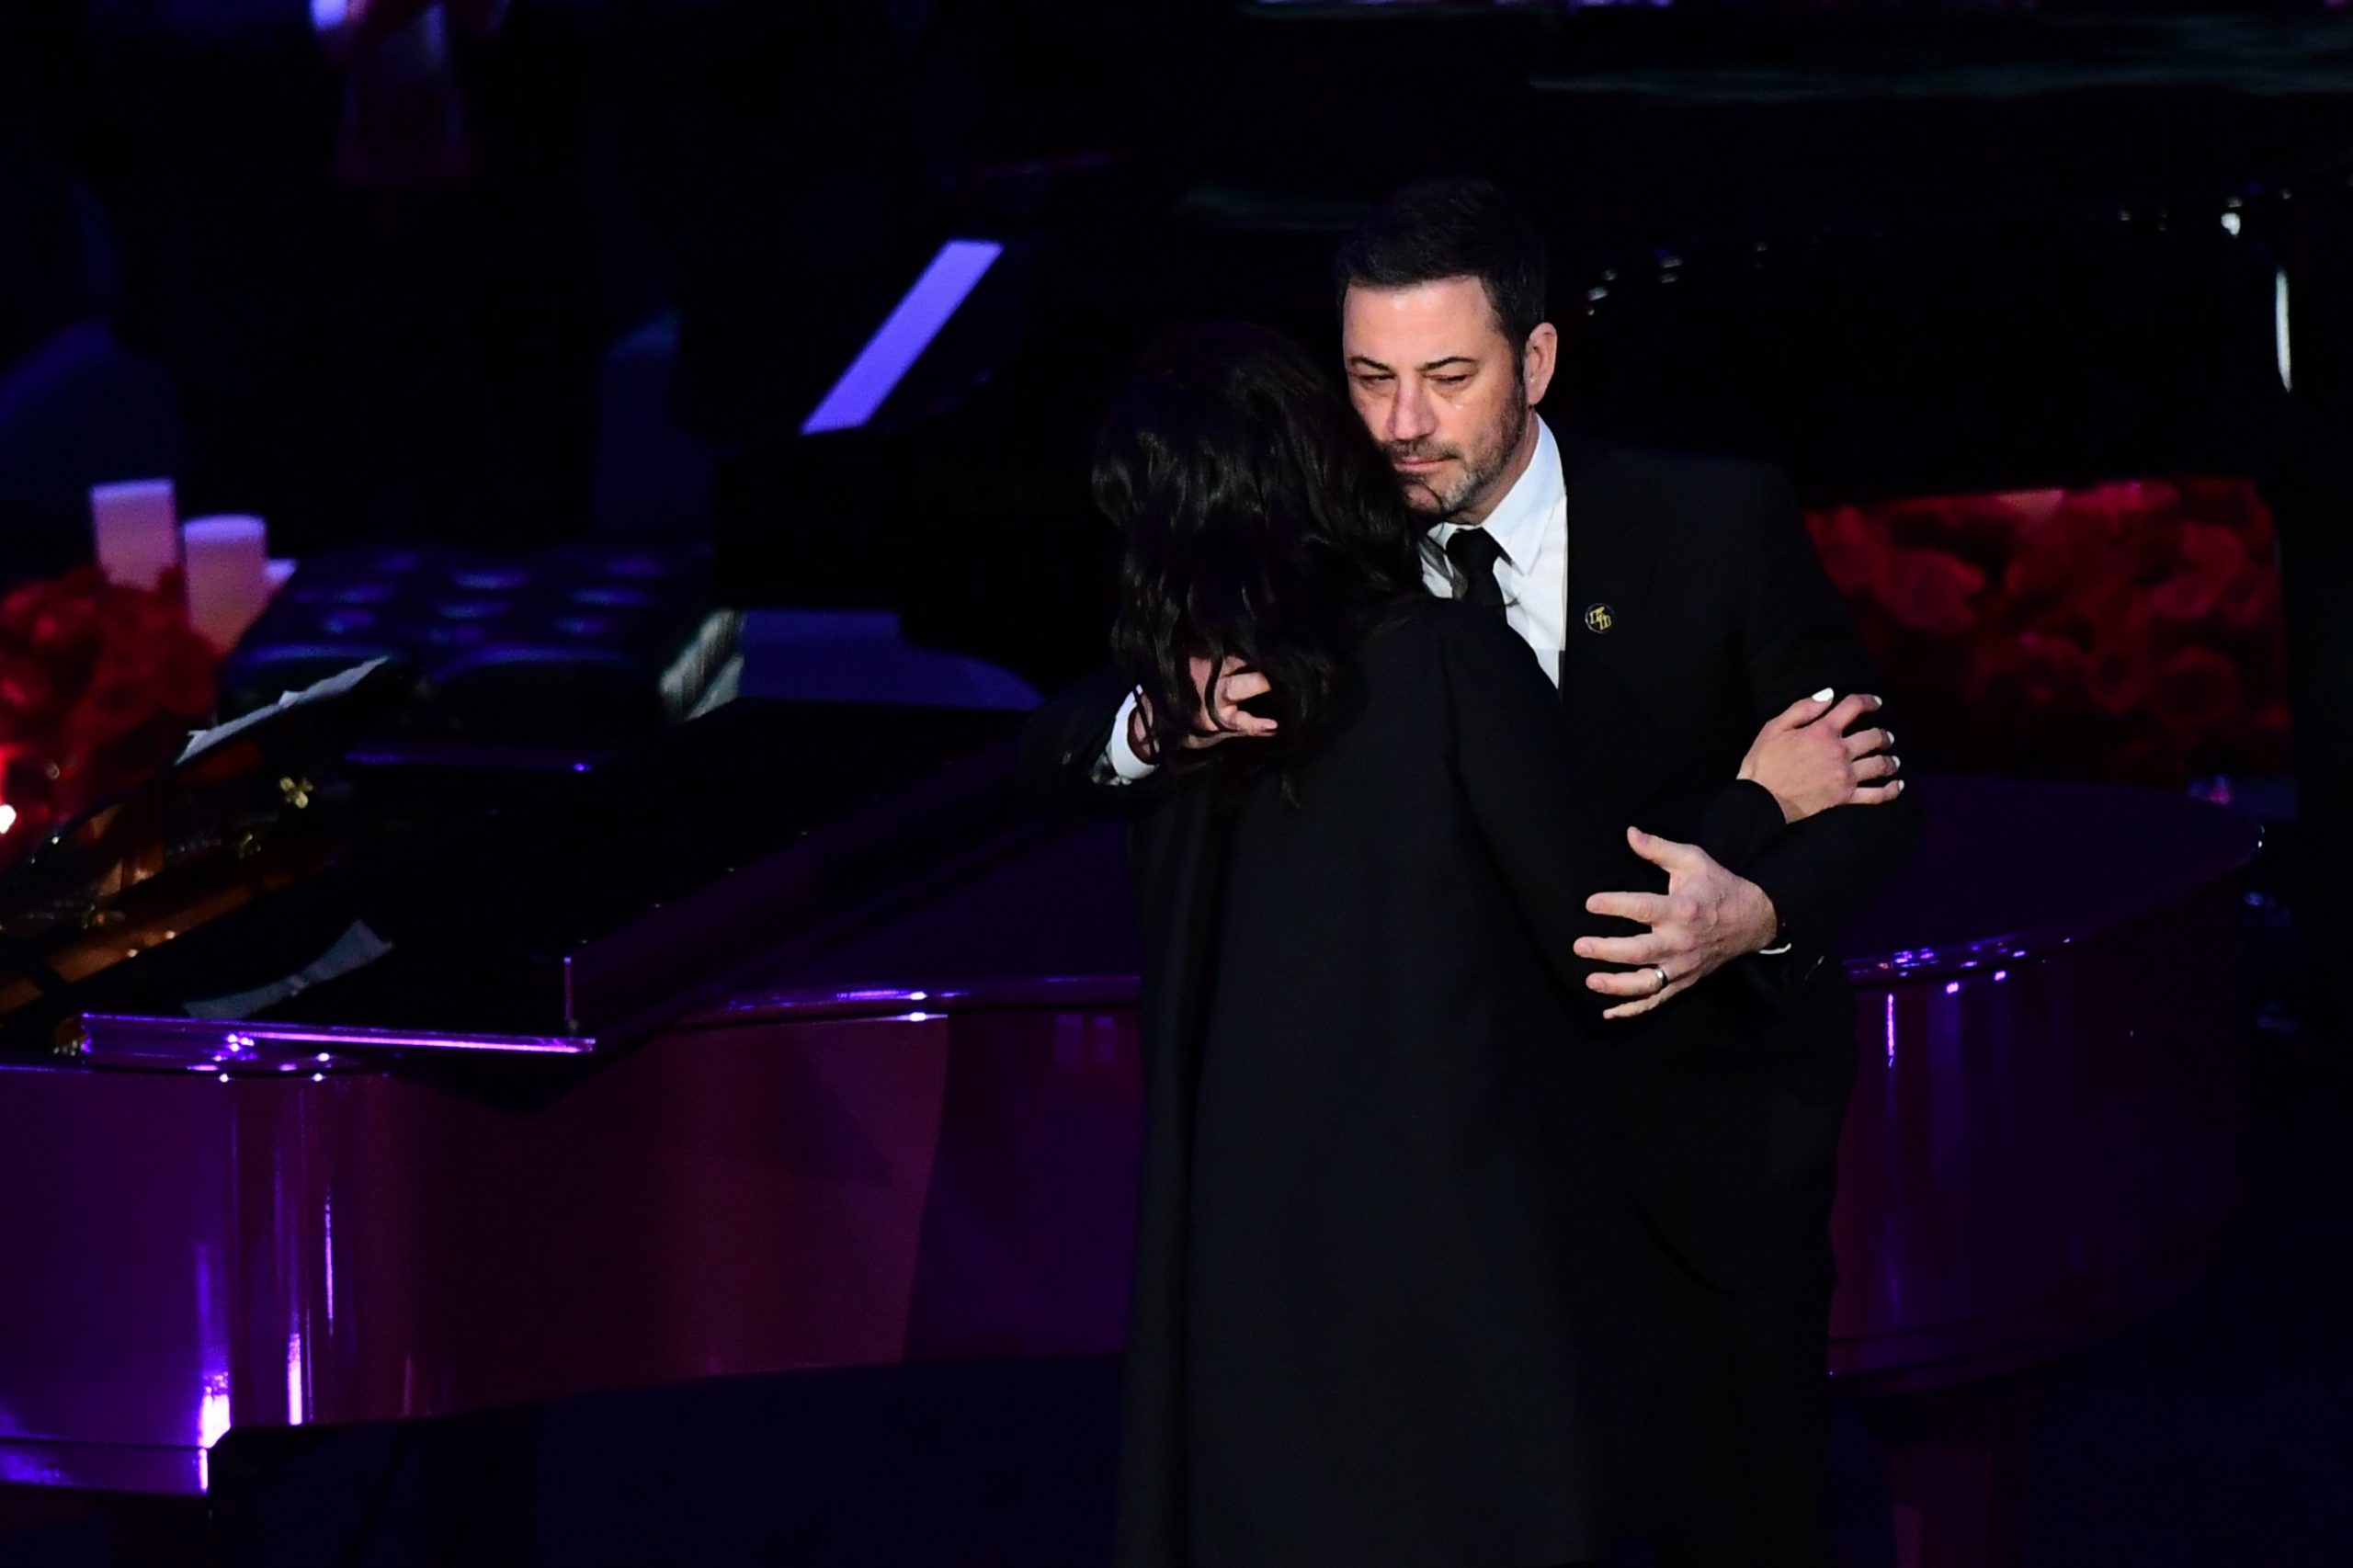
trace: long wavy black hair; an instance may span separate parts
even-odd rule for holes
[[[1112,647],[1118,665],[1149,699],[1152,745],[1165,765],[1228,756],[1237,762],[1300,760],[1325,733],[1347,666],[1375,628],[1426,594],[1419,551],[1420,529],[1386,460],[1344,396],[1302,349],[1279,335],[1249,324],[1220,322],[1174,328],[1154,345],[1108,416],[1097,443],[1092,484],[1097,504],[1127,538]],[[1231,655],[1266,675],[1273,689],[1262,709],[1279,722],[1273,738],[1188,751],[1180,744],[1202,714],[1188,662],[1198,655],[1216,663]]]

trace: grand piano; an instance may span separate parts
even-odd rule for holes
[[[88,823],[0,886],[0,1480],[17,1486],[202,1496],[223,1460],[291,1434],[768,1374],[1115,1354],[1120,1344],[1140,1123],[1134,948],[1117,825],[1042,821],[1011,796],[1012,715],[924,704],[746,698],[619,756],[530,768],[388,762],[366,744],[365,689]],[[1929,830],[1919,858],[1847,940],[1860,1071],[1842,1152],[1831,1370],[1890,1391],[1947,1388],[2075,1346],[2192,1269],[2234,1199],[2238,1014],[2225,955],[2260,832],[2244,814],[2177,795],[1954,776],[1921,781]],[[1312,331],[1324,306],[1313,266],[1346,200],[1236,184],[1229,165],[1120,185],[1086,160],[1007,176],[1005,262],[867,429],[749,443],[722,478],[722,581],[755,599],[860,605],[888,580],[912,635],[987,653],[1050,683],[1096,656],[1108,541],[1085,526],[1077,477],[1086,412],[1158,300],[1216,301]],[[1680,301],[1757,298],[1753,247],[1647,256],[1642,280],[1596,301],[1577,406],[1622,434],[1772,448],[1751,417],[1775,391],[1747,365],[1748,402],[1675,403],[1642,345],[1702,341]],[[1873,449],[1847,470],[1827,442],[1784,453],[1819,500],[1943,485],[2073,483],[2151,457],[2118,419],[2071,449],[2032,417]],[[886,570],[904,538],[837,527],[876,472],[903,472],[943,562],[920,581]],[[2115,275],[2147,314],[2243,269],[2153,240]],[[2190,400],[2157,446],[2222,400],[2206,373],[2268,374],[2266,353],[2200,341],[2174,374]],[[1836,262],[1890,302],[1918,253],[1842,233]],[[1595,81],[1555,70],[1513,112],[1588,108]],[[1064,582],[1003,548],[1017,520],[1073,567]],[[1847,364],[1805,382],[1771,428],[1804,430],[1803,404],[1861,373]],[[2240,424],[2200,458],[2259,467]],[[1402,18],[1369,51],[1420,48]],[[1298,179],[1320,166],[1303,143],[1280,162]]]
[[[253,791],[230,846],[134,865],[139,812],[83,846],[92,918],[17,949],[153,946],[18,1006],[18,1048],[0,1068],[0,1475],[15,1484],[201,1494],[218,1445],[288,1428],[405,1419],[732,1375],[966,1358],[1112,1354],[1120,1347],[1140,1130],[1134,949],[1118,824],[1047,823],[1011,799],[1006,715],[747,701],[691,722],[647,751],[535,786],[523,813],[479,798],[455,806],[319,751],[333,727],[250,742]],[[1924,1385],[2019,1363],[2076,1341],[2192,1260],[2233,1194],[2234,997],[2213,979],[2256,832],[2226,809],[2157,794],[1957,778],[1924,782],[1931,834],[1917,865],[1848,944],[1861,1062],[1836,1224],[1844,1276],[1828,1354],[1833,1369]],[[219,1016],[223,968],[252,952],[290,968],[234,1017]],[[810,767],[811,737],[863,759],[858,769]],[[699,780],[688,811],[650,804],[682,777]],[[302,806],[276,787],[297,769],[315,785]],[[208,919],[174,884],[231,907]]]

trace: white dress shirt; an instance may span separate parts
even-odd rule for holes
[[[1529,464],[1481,526],[1501,551],[1494,574],[1505,597],[1506,621],[1532,648],[1548,677],[1558,684],[1562,652],[1566,646],[1567,496],[1557,442],[1540,416],[1536,416],[1538,441]],[[1446,597],[1461,597],[1462,586],[1443,550],[1461,526],[1441,522],[1425,535],[1423,550],[1426,580],[1434,594]]]
[[[1557,684],[1566,629],[1567,498],[1557,442],[1540,416],[1537,416],[1537,447],[1529,465],[1482,524],[1502,551],[1494,573],[1505,596],[1506,622],[1530,645],[1546,675]],[[1118,713],[1105,754],[1096,768],[1098,782],[1116,784],[1137,782],[1155,772],[1155,766],[1138,757],[1129,743],[1130,720],[1138,701],[1132,691]],[[1423,539],[1424,576],[1432,593],[1442,597],[1460,597],[1461,587],[1443,548],[1461,525],[1442,523],[1432,528]]]

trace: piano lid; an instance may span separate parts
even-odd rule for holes
[[[337,699],[277,714],[199,754],[133,797],[80,824],[0,884],[0,1051],[74,1049],[83,1014],[309,1022],[356,1029],[547,1040],[617,1040],[676,1009],[699,987],[991,833],[1010,813],[1008,758],[979,756],[1011,731],[1012,714],[833,704],[734,702],[607,761],[513,772],[380,763],[348,745],[376,695],[375,676]]]
[[[0,1019],[41,998],[54,999],[161,942],[236,910],[275,888],[311,874],[334,859],[335,820],[347,794],[335,765],[345,746],[391,710],[405,687],[405,673],[381,660],[358,664],[271,705],[193,735],[168,767],[121,797],[103,802],[52,832],[26,860],[0,877]]]

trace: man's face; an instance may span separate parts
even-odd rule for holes
[[[1481,522],[1517,478],[1533,447],[1530,410],[1550,380],[1555,335],[1549,324],[1539,327],[1523,352],[1508,341],[1497,322],[1483,284],[1475,278],[1456,278],[1395,290],[1350,287],[1342,304],[1342,353],[1356,409],[1389,456],[1411,506],[1430,521]]]

